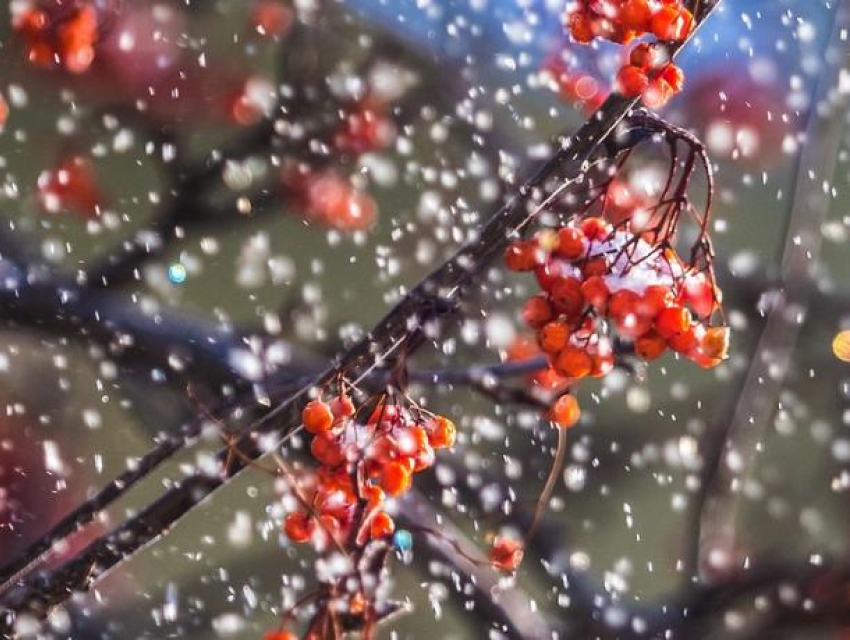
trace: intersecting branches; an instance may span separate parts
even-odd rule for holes
[[[279,447],[296,431],[302,409],[316,388],[325,387],[342,373],[353,380],[361,380],[406,358],[425,341],[425,326],[445,319],[457,311],[460,301],[481,275],[494,256],[499,255],[511,237],[522,232],[551,201],[578,183],[597,162],[622,151],[612,133],[634,105],[634,101],[613,96],[574,137],[561,140],[558,152],[481,228],[475,240],[421,282],[390,311],[363,340],[335,360],[330,367],[236,434],[234,446],[241,454],[235,459],[231,457],[232,446],[217,453],[220,473],[211,475],[196,473],[165,492],[158,500],[111,532],[92,543],[73,558],[48,571],[24,574],[7,585],[1,604],[8,612],[5,629],[11,628],[15,614],[26,612],[42,616],[54,605],[68,598],[73,591],[86,588],[107,571],[140,548],[166,532],[187,512],[268,451],[266,442],[273,439]],[[696,19],[702,23],[714,9],[717,3],[702,3]]]

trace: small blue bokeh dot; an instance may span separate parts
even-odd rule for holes
[[[167,273],[169,281],[175,284],[181,284],[185,282],[187,278],[187,272],[185,266],[180,263],[174,263],[169,266]]]
[[[400,529],[393,534],[393,545],[401,552],[407,552],[412,548],[413,542],[412,535],[408,530]]]

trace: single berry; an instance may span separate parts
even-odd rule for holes
[[[288,538],[296,543],[303,543],[309,541],[312,535],[314,529],[315,521],[307,514],[303,512],[295,512],[286,516],[284,523],[284,531]]]
[[[579,403],[573,395],[569,394],[563,394],[554,404],[550,412],[550,419],[560,427],[566,429],[576,424],[580,417],[580,410]]]
[[[523,559],[524,549],[521,542],[509,538],[501,537],[497,537],[494,541],[489,556],[490,561],[493,567],[500,571],[507,573],[515,571]]]
[[[384,512],[378,512],[372,519],[370,525],[370,534],[373,539],[379,539],[391,536],[395,530],[395,524],[392,518]]]
[[[587,352],[577,347],[571,346],[566,346],[557,356],[553,364],[556,371],[561,375],[567,378],[576,379],[582,378],[588,375],[592,368],[592,361]]]
[[[331,430],[334,423],[334,416],[331,407],[325,402],[318,400],[311,400],[305,407],[302,412],[302,421],[306,430],[313,434],[323,433]]]
[[[543,326],[552,319],[554,312],[546,296],[542,295],[538,295],[527,300],[522,310],[522,316],[525,323],[532,328],[537,329]]]

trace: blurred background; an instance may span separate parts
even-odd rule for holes
[[[374,324],[398,296],[454,251],[508,189],[550,154],[553,135],[574,131],[605,94],[622,59],[615,47],[572,45],[561,27],[562,0],[368,0],[253,2],[96,2],[106,20],[86,72],[38,68],[27,61],[25,38],[11,27],[26,1],[0,7],[0,91],[10,108],[0,143],[3,331],[0,358],[0,560],[11,558],[53,522],[147,451],[156,437],[226,399],[227,389],[254,388],[261,399],[267,374],[283,385],[315,369]],[[613,637],[634,632],[688,598],[707,468],[729,423],[756,444],[757,456],[721,460],[720,467],[747,468],[722,507],[737,533],[731,554],[710,557],[703,571],[722,576],[758,560],[795,567],[848,562],[850,462],[850,368],[833,354],[832,338],[850,325],[847,111],[815,121],[813,105],[848,95],[846,28],[836,16],[842,3],[810,0],[728,0],[681,55],[687,88],[662,115],[699,133],[716,163],[718,188],[712,229],[733,344],[731,360],[711,372],[670,356],[633,375],[621,371],[579,387],[584,419],[570,433],[568,461],[545,526],[514,581],[494,588],[526,593],[533,613],[564,637],[591,637],[586,620],[605,620]],[[266,476],[248,471],[186,517],[167,537],[138,554],[51,617],[46,631],[63,638],[255,638],[274,625],[284,600],[310,586],[314,559],[282,538],[280,495]],[[417,486],[444,518],[485,550],[487,533],[520,519],[533,506],[551,462],[551,442],[537,414],[512,406],[497,406],[468,389],[416,387],[413,394],[459,423],[459,442]],[[411,558],[394,563],[395,597],[409,600],[414,610],[381,630],[386,637],[486,638],[493,619],[471,602],[470,593],[418,538]],[[451,369],[498,362],[522,330],[517,311],[533,283],[497,270],[436,347],[423,349],[413,366]],[[835,621],[763,626],[753,604],[732,598],[679,637],[843,638]],[[787,371],[764,350],[753,356],[789,267],[788,248],[807,245],[802,285],[810,308],[796,307],[800,331],[785,344],[792,356]],[[109,529],[221,445],[216,436],[206,438],[71,541],[72,548]],[[339,127],[364,108],[380,114],[378,127]],[[76,189],[63,188],[58,170],[75,175]]]

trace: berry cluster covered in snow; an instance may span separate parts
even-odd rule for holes
[[[636,354],[647,361],[654,360],[670,349],[707,368],[718,365],[727,355],[729,332],[726,326],[712,326],[712,319],[719,308],[721,296],[709,272],[691,266],[667,243],[658,243],[652,234],[636,234],[622,226],[616,228],[602,218],[588,218],[579,223],[571,223],[556,230],[544,230],[532,239],[515,242],[507,249],[505,259],[509,270],[535,272],[542,293],[528,299],[523,309],[524,321],[535,330],[539,346],[548,356],[551,368],[550,377],[569,383],[588,376],[603,377],[614,367],[614,337],[632,343]],[[553,418],[564,426],[570,426],[578,417],[570,400],[568,405],[556,406]]]

